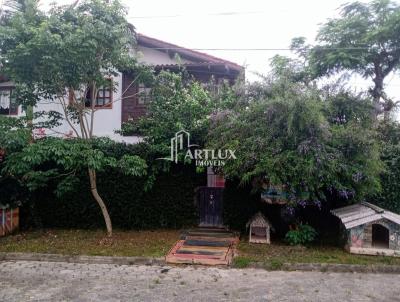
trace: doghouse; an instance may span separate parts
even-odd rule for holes
[[[346,231],[347,237],[346,249],[351,253],[373,255],[400,256],[400,215],[388,211],[366,202],[361,203],[337,209],[331,211],[331,213],[340,219]]]
[[[249,242],[252,243],[265,243],[270,244],[270,234],[272,227],[272,226],[268,220],[259,212],[253,216],[246,225],[247,228],[249,228]]]

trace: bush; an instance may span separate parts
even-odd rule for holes
[[[393,211],[397,213],[400,213],[400,148],[400,144],[389,144],[385,145],[381,154],[381,157],[384,162],[386,166],[386,170],[381,176],[381,181],[382,189],[380,193],[370,199],[375,203],[383,208]]]
[[[197,173],[194,165],[185,165],[181,164],[163,168],[164,162],[155,160],[156,155],[152,153],[148,145],[144,144],[129,145],[112,142],[108,140],[100,139],[95,142],[96,148],[106,154],[118,159],[125,154],[136,155],[146,159],[149,166],[148,177],[138,177],[125,175],[116,169],[109,169],[99,172],[97,176],[99,193],[104,199],[109,211],[114,228],[126,229],[178,228],[195,225],[197,221],[197,210],[194,197],[196,188],[205,185],[206,179],[204,174]],[[54,228],[104,228],[104,221],[100,210],[90,191],[89,181],[85,171],[78,171],[78,180],[70,191],[64,192],[61,196],[54,193],[56,182],[46,187],[33,192],[29,204],[23,206],[21,226],[25,228],[39,227]],[[150,176],[152,185],[146,192]]]
[[[109,171],[98,174],[98,186],[100,194],[104,199],[109,210],[113,226],[120,229],[144,229],[167,228],[179,228],[193,225],[197,223],[197,211],[194,199],[196,187],[203,185],[204,175],[197,174],[191,166],[179,166],[167,173],[162,173],[157,176],[153,186],[149,191],[145,192],[143,188],[145,179],[124,176],[116,171]],[[102,228],[104,223],[100,209],[90,193],[87,176],[82,174],[81,180],[71,191],[60,196],[55,195],[51,190],[47,189],[36,192],[34,201],[35,213],[39,217],[28,219],[32,222],[40,221],[39,227],[58,228]],[[31,225],[25,225],[25,227],[36,227]]]
[[[248,221],[253,215],[259,211],[265,212],[261,207],[260,198],[260,194],[252,194],[251,190],[251,186],[239,186],[239,182],[236,180],[227,180],[225,184],[225,188],[223,194],[223,214],[224,224],[228,225],[232,229],[239,230],[245,233],[246,229],[245,226]]]
[[[288,231],[286,235],[285,236],[285,241],[289,243],[291,245],[301,245],[313,242],[317,235],[317,233],[314,228],[309,225],[305,224],[301,224],[296,228],[298,229]]]

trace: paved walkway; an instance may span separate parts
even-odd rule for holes
[[[349,301],[400,301],[400,276],[389,274],[322,273],[318,272],[268,272],[263,270],[249,269],[238,270],[234,269],[187,267],[133,266],[121,266],[101,264],[81,264],[49,262],[17,261],[0,262],[0,302],[15,301],[115,301],[208,301],[332,301],[336,302]]]

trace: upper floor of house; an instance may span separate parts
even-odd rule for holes
[[[185,68],[186,72],[202,83],[209,83],[212,79],[216,82],[227,81],[232,84],[240,77],[245,75],[243,67],[235,63],[200,52],[189,49],[140,34],[137,34],[137,46],[134,51],[139,62],[154,68],[155,72],[166,70],[173,72],[177,72]],[[137,138],[123,137],[114,131],[120,130],[123,123],[130,120],[145,116],[150,98],[150,88],[143,84],[134,82],[134,75],[120,72],[108,80],[110,84],[99,89],[95,105],[97,109],[94,118],[94,135],[99,136],[107,136],[117,141],[136,142]],[[4,76],[0,76],[0,115],[17,116],[24,115],[23,109],[12,102],[12,96],[14,84]],[[42,135],[73,136],[71,127],[66,122],[53,129],[42,129]],[[33,109],[37,111],[48,111],[53,110],[62,112],[61,105],[43,100]]]

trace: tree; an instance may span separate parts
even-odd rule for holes
[[[229,97],[227,96],[223,99],[212,98],[210,91],[206,89],[198,82],[189,77],[184,70],[179,73],[172,73],[163,71],[148,80],[147,86],[151,88],[151,102],[149,102],[146,115],[138,120],[125,123],[122,132],[124,134],[128,134],[137,133],[143,136],[145,140],[159,156],[164,156],[170,152],[170,141],[177,131],[184,130],[190,132],[191,144],[204,145],[206,136],[210,125],[210,116],[217,111],[225,104],[229,102]]]
[[[285,76],[277,76],[273,71],[274,81],[256,85],[259,90],[265,89],[265,93],[260,92],[257,99],[252,93],[246,109],[234,110],[221,119],[215,121],[211,128],[208,142],[209,148],[231,149],[236,151],[237,160],[226,161],[223,171],[227,178],[239,178],[241,182],[257,184],[256,179],[273,186],[281,186],[287,195],[289,206],[307,203],[318,204],[327,199],[327,195],[340,197],[349,201],[361,200],[373,192],[380,191],[379,174],[382,167],[369,113],[370,107],[369,101],[342,89],[326,91],[297,82],[293,82]],[[247,91],[253,91],[250,87]]]
[[[0,29],[0,63],[2,70],[16,85],[14,96],[25,109],[36,105],[43,99],[59,107],[59,111],[37,112],[35,117],[44,120],[54,117],[63,118],[72,129],[76,139],[70,140],[45,139],[24,147],[19,155],[15,155],[21,162],[10,158],[8,171],[15,173],[24,173],[27,162],[41,166],[46,162],[46,157],[55,161],[72,175],[72,171],[85,165],[89,176],[92,195],[100,207],[106,223],[108,235],[112,235],[112,225],[106,205],[97,190],[96,171],[107,165],[118,167],[123,164],[127,167],[127,171],[136,175],[144,173],[145,163],[139,158],[126,156],[119,163],[114,159],[106,158],[99,152],[92,148],[90,142],[94,137],[94,114],[99,110],[96,105],[98,91],[106,87],[114,90],[116,84],[109,80],[120,70],[128,70],[134,72],[141,68],[131,56],[130,51],[135,42],[132,27],[126,21],[126,11],[118,0],[113,1],[97,0],[87,0],[72,6],[54,6],[48,14],[35,9],[28,11],[14,11]],[[28,174],[28,179],[43,180],[55,176],[55,170],[44,173]],[[57,122],[47,126],[54,126]],[[59,156],[66,156],[63,160]],[[112,102],[122,101],[117,99]],[[74,152],[82,153],[74,155]],[[25,167],[21,166],[25,161]]]
[[[379,127],[381,150],[381,160],[386,164],[386,168],[381,175],[382,189],[383,190],[373,197],[379,206],[400,214],[400,205],[399,201],[400,195],[400,124],[397,122],[381,122]]]
[[[317,38],[318,45],[310,49],[309,55],[309,63],[312,67],[315,76],[330,75],[343,71],[352,71],[361,75],[365,78],[371,78],[374,85],[370,92],[374,102],[374,116],[384,113],[385,118],[388,119],[390,111],[399,103],[394,101],[386,95],[384,88],[384,81],[390,73],[397,72],[400,68],[400,5],[389,0],[375,0],[369,3],[355,2],[345,5],[342,9],[340,18],[331,19],[320,28]],[[301,44],[295,43],[298,48]],[[297,42],[302,41],[297,38]]]

